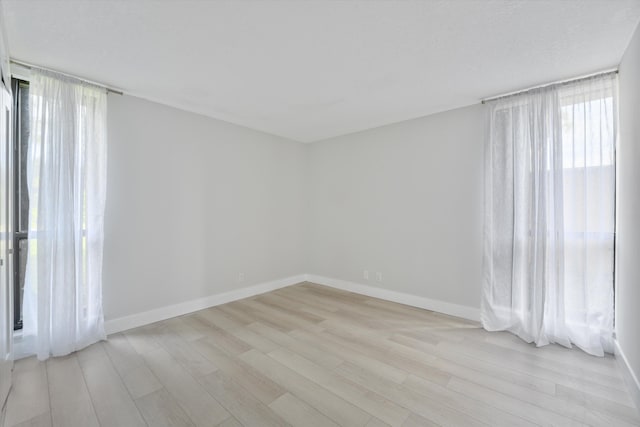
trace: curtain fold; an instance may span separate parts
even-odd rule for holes
[[[54,356],[66,355],[105,338],[102,304],[101,276],[102,272],[103,224],[106,190],[106,94],[104,90],[57,74],[33,69],[30,84],[29,112],[30,132],[27,166],[28,186],[30,202],[29,211],[28,250],[23,308],[23,352],[34,354],[41,360]]]
[[[616,75],[606,74],[570,83],[550,86],[490,102],[488,106],[489,124],[486,152],[484,264],[482,322],[486,330],[507,330],[539,346],[556,343],[569,347],[573,344],[594,356],[612,352],[614,256],[616,105]]]

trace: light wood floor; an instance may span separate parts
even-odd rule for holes
[[[8,402],[6,426],[37,426],[257,426],[286,425],[305,426],[411,426],[456,425],[464,426],[577,425],[628,426],[640,423],[613,357],[597,358],[553,345],[537,349],[506,333],[488,333],[469,321],[306,283],[110,336],[108,342],[99,343],[75,354],[41,363],[32,358],[16,362],[13,389]]]

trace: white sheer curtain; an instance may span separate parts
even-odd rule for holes
[[[569,347],[573,344],[594,356],[612,352],[613,310],[616,113],[617,99],[616,74],[607,74],[570,83],[550,86],[489,102],[489,135],[486,150],[486,178],[483,299],[482,304],[482,323],[486,330],[507,330],[539,346],[554,342]]]
[[[24,352],[38,355],[39,360],[70,353],[105,338],[103,320],[101,278],[102,272],[103,220],[106,190],[106,94],[104,90],[55,74],[33,69],[30,83],[30,134],[27,169],[30,204],[29,209],[29,247],[23,308],[24,330]]]

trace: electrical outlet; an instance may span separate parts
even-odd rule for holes
[[[245,278],[245,274],[244,272],[240,272],[239,274],[238,272],[238,280],[239,282],[243,282]]]
[[[363,279],[368,280],[369,280],[369,271],[367,270],[363,270]]]
[[[381,272],[377,272],[376,275],[376,279],[378,282],[382,282],[383,279],[382,274]]]

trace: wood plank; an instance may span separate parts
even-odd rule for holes
[[[136,404],[149,426],[160,427],[194,427],[195,425],[178,403],[164,388],[134,400]]]
[[[214,363],[229,377],[234,378],[234,382],[243,387],[258,400],[264,404],[268,405],[286,392],[286,390],[266,376],[243,361],[232,357],[219,348],[213,340],[207,338],[196,341],[194,344],[199,352]]]
[[[337,427],[339,426],[315,409],[293,395],[287,392],[270,404],[271,408],[284,419],[293,426],[324,427]]]
[[[344,378],[296,354],[284,349],[280,349],[267,354],[271,357],[310,380],[315,382],[338,396],[360,408],[368,413],[393,426],[401,426],[409,414],[408,410],[363,387]]]
[[[164,387],[179,404],[196,426],[214,426],[220,423],[230,416],[229,412],[224,409],[212,396],[208,394],[200,384],[163,349],[159,348],[155,350],[144,353],[145,361]]]
[[[5,426],[9,427],[33,420],[34,423],[41,423],[45,418],[49,418],[50,424],[50,412],[46,366],[45,362],[40,362],[34,357],[30,357],[15,362],[13,374],[13,386],[7,401],[5,419]],[[46,417],[39,416],[46,414]]]
[[[14,427],[51,427],[52,425],[51,415],[49,411],[22,422],[18,424],[14,424]],[[8,425],[7,425],[7,427],[13,427]]]
[[[538,423],[542,422],[547,425],[570,426],[576,426],[583,425],[583,423],[574,419],[561,415],[549,410],[544,409],[527,401],[519,399],[461,379],[453,377],[447,387],[462,394],[525,419],[533,423]]]
[[[257,399],[237,382],[232,376],[228,375],[224,372],[220,371],[199,379],[202,386],[224,406],[240,423],[246,427],[266,427],[271,426],[280,427],[289,425],[286,421]]]
[[[243,426],[238,420],[233,417],[230,417],[219,425],[218,427],[243,427]]]
[[[470,357],[460,353],[444,350],[427,343],[429,354],[438,357],[434,360],[430,360],[428,363],[450,374],[476,382],[481,381],[486,381],[490,383],[501,380],[537,391],[543,392],[554,396],[556,392],[556,383],[547,379],[543,379],[518,371],[513,370],[501,365]],[[389,340],[398,344],[420,350],[425,344],[414,338],[408,337],[402,334],[396,334]]]
[[[500,410],[495,407],[488,405],[451,390],[447,388],[414,375],[410,375],[404,383],[404,387],[424,396],[432,401],[436,402],[440,405],[449,407],[465,413],[480,421],[492,426],[535,426],[536,424],[525,419]]]
[[[327,334],[321,333],[312,334],[306,331],[293,331],[290,335],[298,339],[307,345],[314,347],[334,355],[340,355],[343,360],[367,367],[375,371],[379,372],[387,378],[399,384],[403,382],[407,376],[407,372],[378,359],[372,357],[363,349],[353,346],[349,343],[344,343]]]
[[[440,427],[440,425],[417,414],[412,413],[408,419],[405,422],[402,427]]]
[[[370,415],[322,387],[272,359],[255,350],[242,354],[240,358],[265,374],[295,395],[340,425],[357,426],[363,426],[370,419]]]
[[[76,353],[86,382],[97,417],[102,427],[137,426],[147,426],[121,379],[100,343],[98,343]]]
[[[206,336],[213,339],[226,349],[226,351],[233,353],[235,355],[243,353],[251,349],[252,347],[232,334],[216,326],[214,322],[207,319],[207,310],[201,311],[193,315],[194,319],[201,322],[205,326]]]
[[[187,341],[179,335],[175,333],[169,333],[158,337],[158,341],[164,350],[165,350],[190,374],[195,377],[205,376],[214,372],[218,369],[216,366],[200,354],[195,348],[193,344],[194,340]]]
[[[341,364],[344,360],[334,353],[322,350],[316,347],[296,339],[289,335],[260,322],[255,322],[247,326],[252,330],[258,333],[281,346],[289,349],[311,360],[320,365],[331,369]]]
[[[89,393],[86,386],[83,374],[75,354],[67,356],[47,359],[47,369],[50,403],[51,407],[52,423],[53,427],[88,427],[99,426]]]
[[[160,325],[157,323],[146,325],[138,328],[127,330],[122,333],[127,339],[138,354],[143,354],[149,351],[152,351],[160,347],[160,343],[156,339]]]
[[[376,373],[348,362],[346,362],[335,370],[337,372],[355,382],[383,396],[391,401],[412,411],[412,413],[417,414],[427,419],[429,423],[444,425],[486,426],[486,424],[467,414],[449,406],[445,406],[411,390],[404,386],[376,375]]]
[[[109,340],[101,343],[114,367],[118,372],[132,398],[135,399],[154,392],[160,390],[162,386],[156,377],[147,366],[143,358],[135,350],[126,337],[120,333],[109,337]]]
[[[462,351],[469,356],[493,363],[498,363],[507,368],[570,387],[574,387],[600,397],[632,406],[631,398],[626,390],[611,387],[604,385],[593,377],[590,373],[570,369],[564,370],[562,365],[556,366],[546,360],[542,362],[535,358],[523,358],[521,353],[505,351],[490,344],[473,342],[449,342],[443,341],[438,344],[439,348],[453,352]]]

